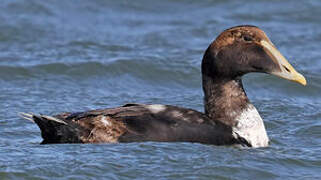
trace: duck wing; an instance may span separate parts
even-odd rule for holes
[[[53,116],[40,115],[21,113],[23,117],[33,121],[40,127],[43,140],[42,144],[53,143],[105,143],[128,142],[156,141],[167,142],[196,142],[208,144],[222,145],[239,144],[247,144],[241,139],[237,138],[230,127],[210,119],[203,113],[190,109],[175,106],[154,104],[150,105],[144,104],[126,104],[124,106],[113,108],[74,113],[63,113]]]

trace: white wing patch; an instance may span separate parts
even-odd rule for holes
[[[106,126],[111,126],[112,124],[104,115],[101,119],[101,122]]]
[[[149,105],[148,104],[147,109],[153,113],[159,113],[165,110],[166,110],[166,106],[158,104],[153,104],[155,105]]]
[[[180,112],[176,110],[175,110],[171,112],[171,115],[175,117],[183,117],[183,114]]]
[[[267,135],[263,121],[255,107],[251,104],[248,105],[248,106],[236,119],[238,123],[236,127],[233,128],[233,131],[248,141],[254,148],[263,147],[267,147],[269,142],[269,139]]]

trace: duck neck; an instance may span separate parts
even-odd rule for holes
[[[209,117],[214,120],[219,121],[228,126],[232,127],[237,125],[237,116],[241,113],[247,108],[250,103],[243,88],[241,78],[239,77],[234,79],[226,78],[217,78],[209,77],[203,74],[203,84],[204,98],[205,114]]]
[[[205,96],[204,98],[205,110],[206,115],[211,119],[215,121],[218,121],[232,128],[233,134],[236,138],[241,138],[246,140],[250,146],[255,147],[264,147],[268,146],[269,140],[265,128],[263,121],[255,107],[252,105],[247,97],[242,85],[242,82],[240,77],[234,79],[222,78],[212,78],[207,76],[203,74],[203,88]]]

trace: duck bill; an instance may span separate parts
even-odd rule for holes
[[[285,79],[299,83],[305,86],[306,84],[306,80],[304,76],[296,71],[292,66],[286,59],[275,47],[271,42],[268,42],[264,40],[260,41],[260,43],[264,48],[264,49],[266,52],[277,65],[280,68],[278,69],[273,71],[269,73]]]

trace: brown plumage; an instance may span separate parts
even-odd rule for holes
[[[217,38],[207,49],[204,55],[202,63],[202,74],[205,114],[194,110],[167,105],[128,104],[121,107],[77,113],[64,113],[53,116],[38,115],[22,113],[22,117],[32,120],[40,127],[43,139],[43,144],[50,143],[107,143],[152,141],[175,142],[195,142],[219,145],[230,145],[234,144],[257,147],[267,146],[268,141],[262,120],[244,92],[241,76],[250,72],[262,72],[276,75],[305,85],[305,78],[294,70],[294,69],[277,50],[262,30],[254,26],[245,25],[231,28],[224,31]]]

